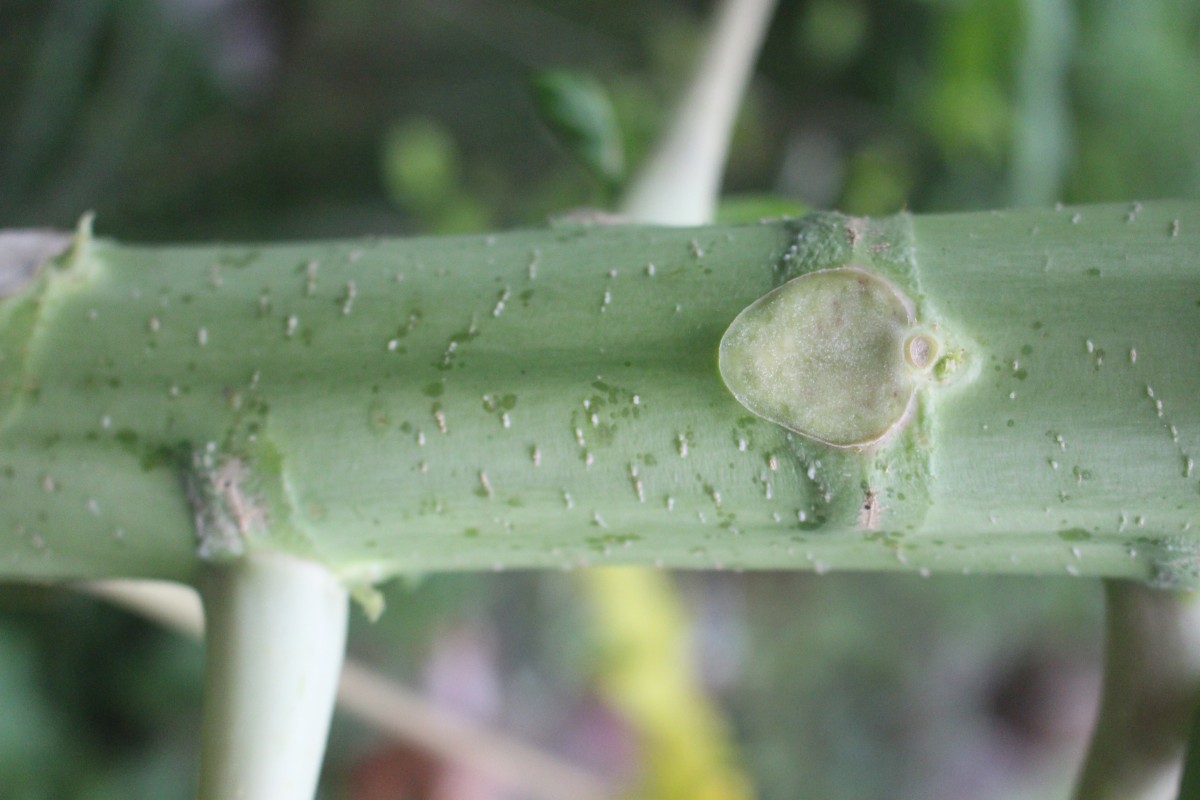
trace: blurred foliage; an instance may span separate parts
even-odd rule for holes
[[[533,81],[534,100],[540,117],[550,130],[612,197],[620,185],[625,171],[623,145],[612,105],[603,87],[586,75],[560,70],[552,70],[538,74]]]
[[[593,635],[597,643],[596,672],[600,689],[637,735],[641,756],[638,783],[630,797],[648,800],[740,800],[754,796],[747,779],[736,763],[726,727],[696,679],[695,661],[689,647],[687,615],[667,574],[643,567],[617,567],[588,570],[581,574],[581,584],[593,610]]]
[[[84,209],[98,210],[101,232],[133,239],[258,238],[463,230],[468,227],[534,224],[568,207],[603,205],[621,170],[619,152],[635,167],[664,120],[697,48],[706,2],[529,1],[524,3],[361,0],[3,0],[0,10],[0,225],[69,225]],[[1200,192],[1200,6],[1188,0],[782,0],[735,140],[726,187],[732,191],[771,191],[811,206],[870,212],[965,209],[1015,204],[1127,199]],[[580,156],[601,182],[568,164]],[[576,143],[565,149],[540,120]],[[447,181],[440,188],[408,182]]]
[[[260,239],[441,232],[535,224],[573,207],[605,205],[618,146],[630,168],[648,151],[692,62],[709,4],[698,0],[462,0],[0,0],[0,226],[71,226],[84,210],[97,210],[99,233],[131,240]],[[1200,195],[1200,2],[1194,0],[782,0],[735,134],[726,181],[731,219],[833,205],[855,214]],[[1082,742],[1096,679],[1098,595],[1093,586],[1069,581],[764,575],[695,575],[683,580],[704,687],[726,708],[747,771],[763,798],[1059,797]],[[192,793],[201,660],[198,647],[87,601],[43,590],[8,588],[0,593],[0,798],[183,798]],[[592,692],[594,644],[576,584],[559,575],[443,576],[389,589],[391,611],[374,627],[355,620],[354,648],[415,682],[447,619],[484,620],[498,631],[503,723],[538,741],[554,740]],[[588,84],[555,88],[540,114],[530,81],[561,69],[604,88],[614,121],[598,118]],[[339,719],[330,759],[348,765],[374,747],[372,736]],[[563,134],[599,144],[590,172],[577,166]],[[346,797],[345,769],[334,767],[326,780],[325,797]]]

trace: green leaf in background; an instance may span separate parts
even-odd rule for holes
[[[440,233],[466,232],[486,228],[489,221],[487,211],[462,188],[462,169],[460,153],[452,134],[447,128],[431,118],[414,118],[394,125],[386,133],[383,146],[383,178],[389,196],[394,203],[415,216],[423,229]]]
[[[539,116],[555,136],[608,191],[615,191],[625,174],[624,154],[619,126],[607,93],[600,83],[586,75],[558,70],[543,72],[533,79],[534,98]]]

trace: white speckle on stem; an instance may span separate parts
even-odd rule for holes
[[[486,472],[481,470],[478,474],[478,479],[481,487],[486,496],[489,498],[493,497],[494,491]]]
[[[148,322],[147,325],[148,330],[152,333],[156,333],[160,331],[161,325],[160,320],[156,317],[151,317]]]
[[[528,277],[531,281],[537,279],[537,272],[541,256],[540,251],[536,248],[531,251],[530,259],[528,263],[527,270]]]
[[[346,316],[350,315],[354,301],[357,295],[356,283],[353,281],[347,281],[345,288],[345,293],[341,309],[341,313]]]
[[[509,287],[505,287],[500,294],[492,311],[493,317],[498,317],[503,313],[507,301],[511,295],[511,291]]]
[[[688,455],[688,442],[685,434],[681,432],[677,434],[676,439],[677,452],[681,458],[686,458]]]
[[[531,449],[530,454],[531,460],[534,467],[539,467],[541,464],[542,457],[540,449],[535,444]]]
[[[438,429],[441,434],[446,434],[448,431],[446,416],[440,407],[434,409],[433,416]]]
[[[287,338],[291,338],[295,335],[299,322],[297,315],[289,315],[286,320],[285,325],[285,335]]]
[[[205,327],[198,328],[196,339],[199,346],[206,346],[208,342],[208,333]]]
[[[317,276],[320,264],[315,260],[309,260],[305,266],[305,273],[306,277],[305,281],[304,292],[305,296],[310,296],[315,293],[317,282]]]
[[[654,277],[656,274],[656,267],[652,262],[648,262],[645,268],[645,272],[648,277]]]

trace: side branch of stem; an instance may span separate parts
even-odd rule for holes
[[[1093,737],[1074,796],[1076,800],[1169,800],[1176,797],[1186,743],[1196,705],[1196,690],[1200,682],[1200,605],[1193,596],[1159,591],[1131,582],[1110,580],[1105,583],[1107,612],[1104,689]]]
[[[199,799],[206,800],[249,798],[256,800],[309,800],[315,793],[344,653],[348,605],[347,593],[329,570],[316,563],[277,553],[255,553],[238,560],[210,565],[203,578],[202,593],[205,607],[207,655]]]

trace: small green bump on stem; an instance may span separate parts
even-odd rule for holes
[[[931,335],[923,332],[912,335],[906,342],[904,350],[907,363],[913,368],[923,372],[928,371],[934,364],[937,358],[939,350],[939,344]]]

